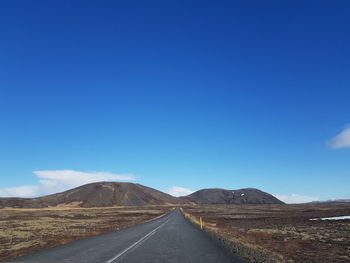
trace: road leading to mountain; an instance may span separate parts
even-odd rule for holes
[[[109,263],[126,262],[165,263],[169,262],[174,263],[196,262],[200,263],[213,262],[218,262],[222,263],[231,262],[243,262],[243,261],[230,255],[226,254],[224,250],[213,242],[200,230],[196,228],[186,221],[180,211],[177,209],[170,214],[161,218],[139,225],[118,231],[113,232],[55,247],[39,251],[16,259],[10,262],[33,262],[38,263],[71,262],[77,263],[81,262],[88,263]]]

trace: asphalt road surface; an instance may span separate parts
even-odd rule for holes
[[[220,263],[233,262],[241,263],[243,261],[238,258],[228,254],[219,246],[210,239],[199,229],[195,227],[185,220],[178,208],[170,214],[161,218],[142,224],[121,230],[108,233],[43,250],[16,259],[10,262],[56,263],[54,262],[87,263],[117,263],[121,262],[136,263],[186,263],[192,262],[199,263],[216,262]]]

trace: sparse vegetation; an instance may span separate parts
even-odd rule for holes
[[[240,255],[249,258],[255,262],[259,262],[259,256],[255,256],[253,250],[256,255],[261,254],[268,255],[268,262],[318,262],[334,262],[341,263],[350,262],[350,219],[333,221],[311,220],[308,219],[315,218],[350,215],[350,203],[342,204],[312,204],[290,205],[212,205],[186,206],[183,210],[188,219],[198,224],[198,218],[202,216],[204,223],[204,227],[212,233],[232,244],[237,244],[241,247],[247,248],[250,252]]]
[[[206,205],[184,204],[182,210],[186,217],[195,224],[199,224],[199,217],[203,218],[205,231],[222,241],[242,257],[254,262],[306,262],[311,263],[334,262],[341,263],[350,262],[350,219],[331,221],[309,219],[350,215],[350,203],[327,203],[325,204],[311,204],[289,205],[278,204],[242,205]],[[89,200],[94,203],[95,199],[91,198],[67,203],[59,203],[56,207],[40,208],[6,208],[0,209],[0,260],[5,260],[24,255],[33,251],[61,244],[142,223],[165,214],[171,210],[173,206],[152,205],[144,206],[81,208],[83,201]],[[161,200],[162,194],[156,193],[157,198],[151,200]],[[149,197],[139,192],[140,196]],[[126,196],[133,196],[128,192]]]
[[[30,252],[88,237],[142,223],[163,215],[171,210],[171,207],[163,206],[156,207],[151,206],[147,207],[121,207],[117,208],[113,207],[107,208],[66,208],[62,207],[45,209],[0,209],[0,260],[5,260],[30,253]]]

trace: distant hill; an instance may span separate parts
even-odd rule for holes
[[[237,190],[228,190],[215,188],[213,189],[204,189],[183,197],[177,198],[170,195],[148,187],[139,184],[115,182],[99,182],[88,184],[63,192],[36,198],[0,198],[0,208],[6,207],[25,208],[39,208],[61,206],[74,204],[79,207],[96,207],[119,206],[138,206],[151,205],[184,204],[188,203],[203,204],[283,204],[283,202],[269,194],[253,188],[249,188]]]
[[[248,188],[236,190],[230,190],[215,188],[211,189],[206,189],[200,190],[189,195],[181,198],[182,199],[191,202],[199,204],[285,204],[275,197],[269,194],[254,188]]]
[[[94,207],[117,206],[132,206],[155,205],[178,204],[187,202],[185,201],[154,189],[139,184],[114,182],[99,182],[85,185],[60,193],[45,196],[36,198],[0,198],[0,207],[37,208],[41,208],[51,206],[56,206],[64,204],[77,203],[81,207]]]
[[[331,200],[317,201],[313,201],[309,203],[312,203],[318,204],[329,203],[346,203],[350,202],[350,199],[333,199],[335,200]]]

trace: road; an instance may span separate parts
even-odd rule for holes
[[[52,263],[56,262],[83,263],[117,263],[121,262],[136,263],[193,263],[220,262],[218,263],[234,262],[241,263],[243,261],[226,253],[222,248],[213,242],[199,229],[195,227],[185,220],[178,208],[168,215],[143,224],[81,240],[36,252],[16,259],[10,262],[19,262]]]

